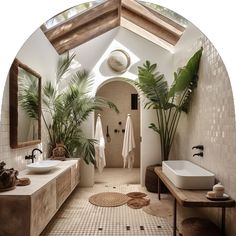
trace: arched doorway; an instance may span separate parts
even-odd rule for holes
[[[126,123],[127,115],[130,114],[132,119],[133,125],[134,135],[136,148],[135,149],[135,155],[134,168],[140,168],[140,108],[138,100],[138,94],[136,89],[130,84],[122,79],[117,78],[104,82],[98,89],[96,95],[103,97],[115,103],[119,110],[119,115],[109,109],[105,109],[99,112],[101,116],[103,127],[103,131],[105,139],[106,168],[122,168],[123,166],[122,149],[123,145],[124,133]],[[98,114],[98,111],[95,115],[95,121]]]

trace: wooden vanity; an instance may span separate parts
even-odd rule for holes
[[[162,171],[162,167],[156,167],[154,170],[158,177],[158,196],[159,200],[161,199],[160,192],[161,192],[159,187],[160,185],[160,179],[168,189],[174,198],[173,217],[173,235],[176,236],[177,224],[176,225],[177,219],[177,202],[181,205],[185,207],[189,207],[193,208],[198,207],[216,207],[221,208],[222,213],[221,222],[221,235],[224,236],[225,234],[225,209],[227,208],[234,207],[236,202],[232,199],[221,201],[212,201],[206,198],[206,196],[207,190],[185,190],[177,188]]]
[[[43,174],[33,174],[27,170],[21,171],[18,177],[27,177],[31,179],[31,184],[27,186],[18,186],[13,190],[4,192],[0,192],[0,235],[13,236],[37,236],[42,232],[45,227],[74,189],[79,182],[79,159],[77,160],[70,160],[60,163],[55,169]]]

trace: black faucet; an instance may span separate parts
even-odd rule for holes
[[[43,153],[40,149],[36,148],[35,147],[32,151],[32,154],[30,155],[26,155],[25,157],[26,161],[27,159],[31,159],[32,161],[33,164],[34,162],[35,155],[34,152],[37,151],[38,151],[42,154]]]
[[[199,152],[201,153],[196,153],[192,156],[194,157],[195,156],[199,156],[203,157],[203,152]]]
[[[195,148],[203,151],[204,150],[204,146],[202,145],[196,145],[198,146],[193,146],[192,149],[194,149]]]

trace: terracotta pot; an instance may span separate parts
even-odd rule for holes
[[[152,192],[157,193],[158,191],[158,177],[154,171],[154,168],[158,166],[162,166],[160,164],[156,164],[156,165],[147,166],[146,170],[145,179],[145,186],[149,192]],[[168,191],[168,190],[162,182],[161,180],[160,182],[160,187],[161,193],[167,193]]]

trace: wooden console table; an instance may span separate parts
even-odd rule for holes
[[[222,209],[221,222],[221,235],[224,236],[225,234],[225,209],[229,207],[234,207],[236,202],[232,199],[221,201],[212,201],[206,198],[206,196],[207,190],[185,190],[177,188],[162,171],[162,167],[156,167],[154,170],[158,177],[158,196],[159,200],[161,200],[160,191],[160,180],[163,182],[173,196],[174,198],[173,219],[173,235],[176,236],[177,224],[176,225],[177,219],[177,202],[181,205],[185,207],[217,207]]]

